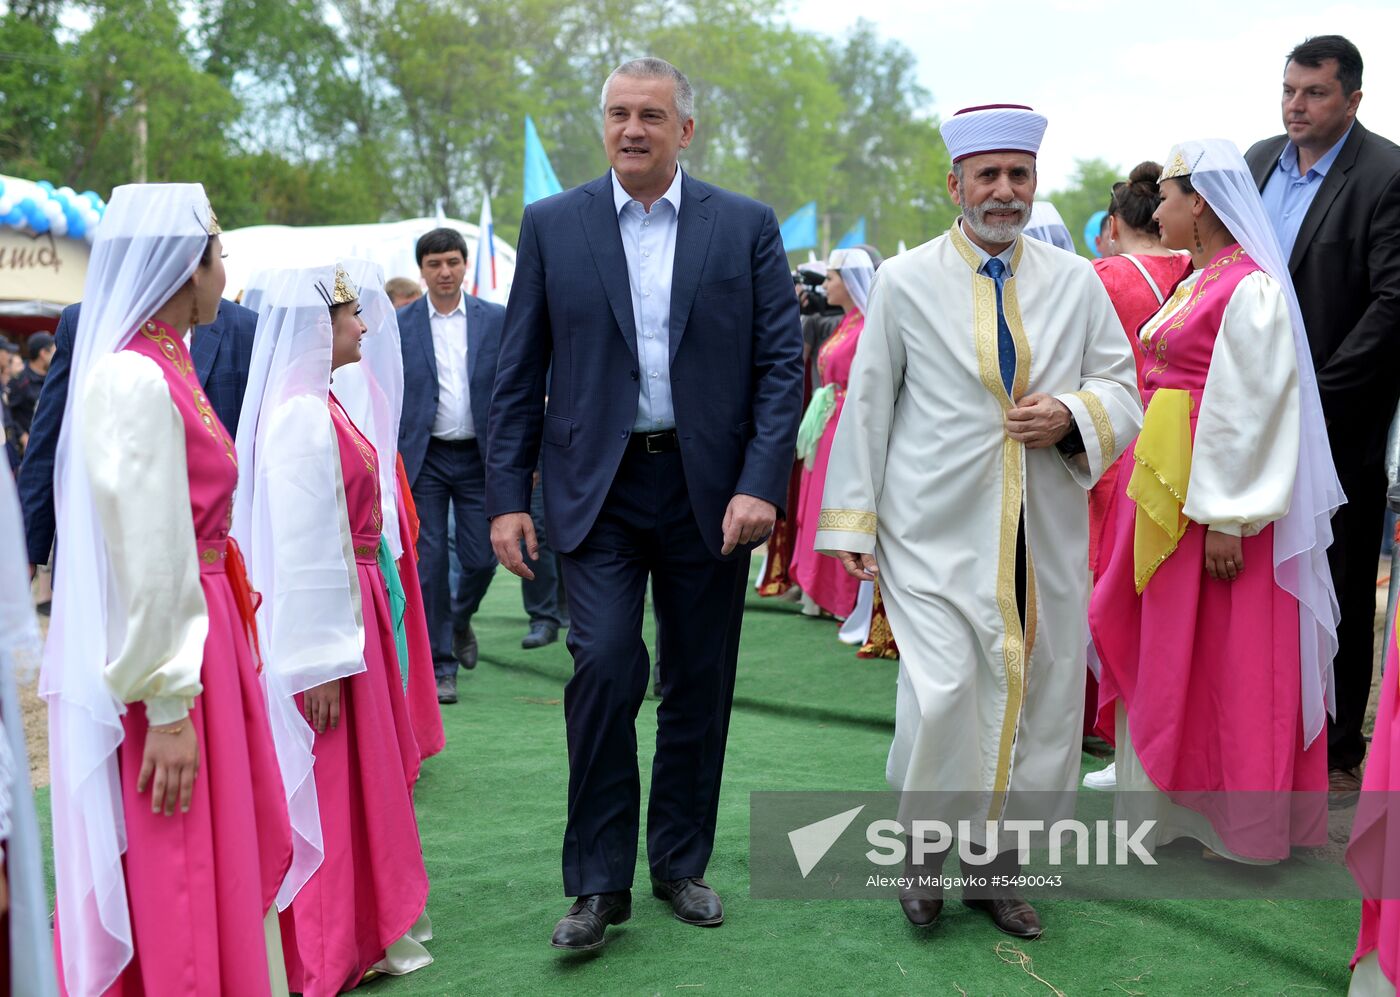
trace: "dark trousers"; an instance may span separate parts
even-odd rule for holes
[[[691,508],[679,454],[629,453],[624,458],[594,526],[577,549],[561,556],[570,605],[571,626],[567,643],[574,660],[574,674],[565,689],[564,703],[570,771],[563,869],[566,896],[625,890],[632,885],[638,843],[640,794],[635,721],[651,679],[648,655],[642,636],[644,599],[650,575],[662,673],[647,829],[647,853],[652,874],[664,880],[703,876],[712,849],[749,563],[748,553],[722,562],[705,547]]]
[[[451,503],[455,525],[455,556],[462,572],[459,592],[463,614],[456,622],[458,629],[466,627],[488,588],[497,563],[489,539],[489,522],[485,515],[485,472],[477,442],[431,440],[412,491],[421,522],[418,548],[420,577],[435,671],[438,677],[455,676],[458,665],[452,653],[454,620],[452,591],[449,582],[448,508]]]
[[[536,484],[532,493],[530,511],[538,544],[538,561],[527,561],[535,576],[533,580],[523,579],[521,586],[523,607],[531,623],[544,623],[559,629],[563,621],[560,596],[561,580],[558,554],[548,544],[543,507],[543,489],[541,484]]]
[[[1381,462],[1349,467],[1339,462],[1337,470],[1347,501],[1332,519],[1334,541],[1329,551],[1329,562],[1341,612],[1338,630],[1338,650],[1334,663],[1336,702],[1336,721],[1330,723],[1328,733],[1329,767],[1353,769],[1364,759],[1366,747],[1362,737],[1362,727],[1369,698],[1374,668],[1374,644],[1376,577],[1385,504],[1386,480]]]

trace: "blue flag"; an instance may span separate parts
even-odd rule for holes
[[[866,242],[866,218],[862,215],[854,225],[840,240],[834,248],[843,249],[856,247]]]
[[[523,201],[526,206],[535,201],[559,192],[563,189],[553,170],[531,117],[527,115],[525,119],[525,139]]]
[[[803,249],[815,249],[819,246],[818,232],[817,201],[811,201],[799,208],[781,224],[780,233],[786,251],[790,252]]]

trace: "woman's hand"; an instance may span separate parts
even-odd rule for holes
[[[1241,538],[1225,533],[1207,530],[1204,555],[1207,574],[1214,580],[1234,580],[1244,569]]]
[[[340,680],[333,680],[307,690],[303,698],[305,714],[308,722],[316,733],[325,733],[328,728],[332,730],[337,728],[340,716]]]
[[[141,767],[137,782],[137,793],[144,793],[150,784],[152,792],[151,808],[154,813],[172,816],[178,803],[181,813],[188,813],[199,764],[198,743],[192,721],[187,717],[175,723],[149,727],[146,734]]]

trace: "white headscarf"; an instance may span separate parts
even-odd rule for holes
[[[334,266],[269,274],[259,315],[249,378],[236,438],[242,480],[234,504],[233,534],[245,553],[252,587],[263,595],[258,617],[268,708],[294,836],[293,863],[276,901],[284,910],[321,862],[322,839],[313,772],[314,734],[294,704],[293,695],[318,685],[364,671],[364,634],[344,506],[339,450],[328,407],[332,351],[331,319],[326,298],[335,281]]]
[[[50,765],[57,899],[63,922],[63,971],[68,991],[79,994],[99,993],[109,987],[132,958],[133,944],[121,857],[127,844],[116,754],[123,737],[123,706],[109,690],[102,671],[112,656],[108,641],[108,596],[112,588],[103,530],[94,504],[81,433],[88,379],[99,360],[125,346],[139,325],[150,318],[192,277],[207,247],[212,220],[208,199],[201,184],[141,184],[116,187],[93,243],[83,290],[83,307],[73,345],[71,373],[55,461],[56,536],[55,593],[40,689],[49,704]]]
[[[37,997],[52,997],[57,991],[47,919],[48,905],[44,881],[39,832],[34,808],[18,689],[18,683],[31,681],[39,665],[42,644],[32,605],[20,509],[12,477],[0,473],[0,721],[5,736],[0,741],[0,837],[8,860],[9,920],[10,983],[12,992],[32,993]]]
[[[383,286],[383,272],[379,265],[365,260],[343,259],[340,264],[358,288],[362,319],[368,329],[361,342],[362,357],[359,363],[342,366],[334,375],[333,390],[347,413],[375,448],[378,458],[384,533],[394,560],[402,556],[403,546],[398,524],[398,482],[396,461],[404,385],[403,365],[400,338],[395,312]]]
[[[1332,665],[1336,650],[1339,610],[1326,554],[1334,536],[1329,520],[1345,499],[1332,460],[1311,354],[1299,305],[1286,260],[1250,171],[1235,145],[1226,139],[1209,139],[1182,143],[1171,151],[1164,177],[1185,168],[1191,183],[1250,257],[1281,286],[1289,305],[1299,377],[1300,417],[1300,445],[1297,471],[1289,512],[1275,524],[1273,557],[1276,582],[1299,601],[1301,688],[1305,748],[1324,730],[1326,713],[1336,714]]]
[[[1072,236],[1054,204],[1048,201],[1035,201],[1032,206],[1030,217],[1023,234],[1058,247],[1072,253],[1075,252]]]
[[[837,270],[850,295],[855,306],[862,314],[866,313],[870,289],[875,273],[875,266],[869,255],[863,248],[834,249],[827,264],[827,270]]]

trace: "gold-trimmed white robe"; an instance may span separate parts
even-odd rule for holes
[[[1032,239],[1017,239],[1003,293],[1005,314],[1018,350],[1012,397],[1048,392],[1069,407],[1087,452],[1067,459],[1055,447],[1029,450],[1005,436],[1004,421],[1010,402],[998,366],[995,284],[977,272],[983,262],[955,224],[950,233],[884,263],[877,277],[827,473],[816,549],[876,553],[888,616],[901,652],[894,736],[886,776],[895,790],[972,792],[997,816],[1009,791],[1072,791],[1078,780],[1087,648],[1087,491],[1137,435],[1142,412],[1129,345],[1109,299],[1088,261]],[[1023,507],[1028,558],[1024,633],[1018,614],[1015,575],[1017,533]]]

